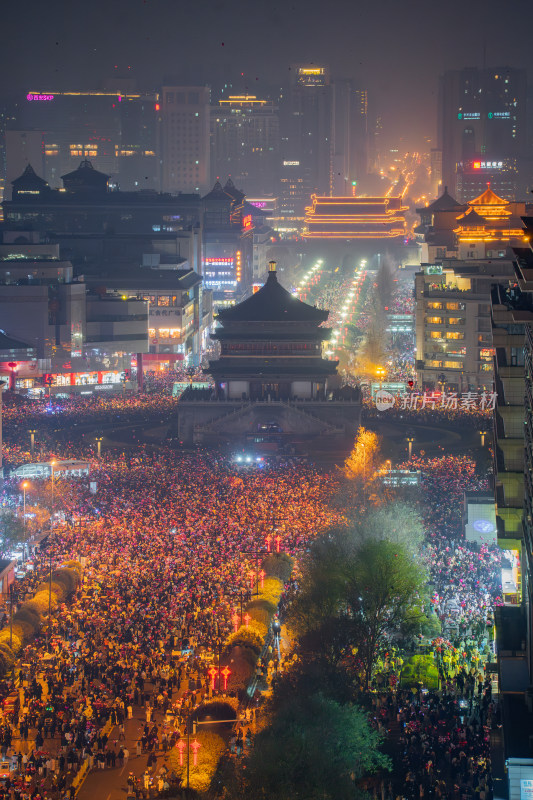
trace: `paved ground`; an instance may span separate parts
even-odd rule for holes
[[[130,752],[128,763],[121,767],[109,768],[102,770],[94,769],[90,772],[77,796],[79,800],[123,800],[127,795],[127,779],[129,772],[140,778],[147,768],[148,754],[136,755],[136,743],[142,732],[145,722],[145,717],[138,708],[132,719],[125,722],[125,742],[117,742],[115,747],[116,753],[124,743]],[[157,764],[151,768],[150,773],[153,777],[165,762],[166,755],[162,752],[158,754]],[[115,727],[110,735],[109,742],[112,746],[118,738],[119,728]],[[158,723],[162,720],[160,715],[155,714],[155,718]]]

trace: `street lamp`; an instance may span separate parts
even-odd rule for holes
[[[96,437],[95,440],[97,443],[97,456],[99,460],[101,457],[101,446],[103,439],[103,437]]]
[[[49,554],[49,601],[48,618],[47,639],[48,649],[50,646],[51,618],[51,607],[52,585],[52,551],[51,549],[52,545],[53,525],[54,503],[54,468],[56,461],[52,459],[50,463],[51,469],[52,491],[51,523],[50,533]]]
[[[488,432],[484,429],[481,429],[479,432],[481,439],[481,446],[483,449],[485,442],[485,436],[486,436]]]
[[[50,528],[50,533],[53,534],[53,525],[54,503],[54,469],[56,462],[53,458],[50,462],[51,470],[51,505]]]
[[[21,486],[23,490],[23,526],[24,538],[23,557],[24,561],[24,553],[26,546],[26,491],[29,486],[29,482],[24,480]]]
[[[408,432],[406,436],[406,440],[408,443],[408,459],[411,460],[412,454],[412,446],[415,440],[415,436],[412,432]]]
[[[30,435],[30,448],[31,458],[33,459],[34,455],[35,435],[37,433],[36,429],[31,429],[28,431]]]

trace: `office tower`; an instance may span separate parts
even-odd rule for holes
[[[459,201],[464,202],[477,192],[481,181],[490,182],[497,193],[509,200],[520,199],[526,191],[527,176],[522,173],[527,139],[526,132],[526,70],[501,67],[483,69],[471,68],[449,71],[439,78],[438,149],[442,150],[442,179]]]
[[[292,66],[291,71],[291,83],[283,103],[283,162],[294,165],[298,162],[304,192],[308,201],[312,193],[327,195],[331,194],[332,170],[332,89],[329,76],[329,70],[324,66],[312,66]],[[296,216],[303,216],[305,204],[296,209]]]
[[[355,191],[358,180],[362,179],[367,173],[367,91],[354,88],[352,82],[347,79],[334,79],[331,84],[332,108],[332,163],[331,191],[334,196],[346,196]]]
[[[161,90],[159,117],[161,124],[161,183],[163,192],[205,192],[209,186],[210,170],[210,89],[204,86],[164,86]]]
[[[211,109],[211,180],[224,179],[229,176],[247,194],[260,195],[277,193],[279,178],[279,157],[280,147],[278,106],[272,101],[245,94],[246,95],[233,95],[219,100],[217,105]]]

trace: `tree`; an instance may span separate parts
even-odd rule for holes
[[[386,358],[387,339],[386,328],[386,320],[382,306],[376,292],[374,292],[370,300],[370,314],[366,334],[360,347],[358,353],[358,362],[360,370],[364,373],[369,374],[376,375],[376,368],[384,366]]]
[[[378,656],[396,638],[420,633],[428,621],[423,609],[427,598],[425,589],[426,573],[404,545],[386,540],[367,539],[360,542],[354,535],[338,530],[316,542],[303,569],[301,580],[301,590],[290,610],[290,623],[301,638],[315,638],[315,647],[321,647],[324,654],[331,659],[343,659],[352,648],[356,648],[357,662],[363,685],[368,688]]]
[[[349,607],[360,659],[363,667],[365,684],[367,688],[372,677],[373,669],[381,648],[396,635],[407,635],[418,632],[426,621],[423,608],[425,597],[425,572],[403,546],[387,541],[368,540],[357,550],[357,557],[350,567],[347,584],[347,603]]]
[[[0,554],[4,557],[10,557],[12,553],[18,550],[24,544],[24,524],[22,518],[9,509],[3,509],[0,513]]]
[[[373,432],[360,426],[352,451],[346,459],[344,465],[344,473],[347,478],[351,480],[357,479],[368,480],[373,476],[377,466],[380,448],[378,435]]]
[[[424,532],[421,518],[417,510],[407,503],[396,500],[391,503],[367,510],[367,513],[352,520],[350,526],[354,536],[358,536],[360,540],[371,539],[376,541],[385,540],[402,546],[413,556],[419,555],[424,539]]]
[[[370,727],[365,713],[359,707],[349,704],[342,705],[318,693],[303,699],[297,697],[282,706],[270,725],[256,736],[253,749],[245,764],[247,796],[263,800],[350,800],[359,796],[356,783],[364,776],[382,768],[390,768],[390,760],[378,751],[383,737]]]

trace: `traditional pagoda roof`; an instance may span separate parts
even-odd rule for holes
[[[214,202],[218,202],[226,206],[233,202],[233,200],[225,191],[220,182],[217,180],[214,185],[210,192],[207,193],[202,199],[202,201],[210,203],[214,201]]]
[[[498,196],[488,185],[487,189],[479,196],[468,202],[469,206],[476,209],[483,217],[504,217],[509,216],[512,212],[508,209],[510,202]]]
[[[48,182],[36,174],[32,166],[29,162],[22,174],[11,182],[14,187],[19,190],[24,188],[41,190],[49,188]]]
[[[224,187],[223,191],[227,194],[236,202],[241,202],[246,195],[236,188],[231,178],[228,178]]]
[[[327,320],[329,311],[316,308],[301,301],[285,289],[278,281],[275,266],[275,262],[271,262],[270,269],[267,280],[263,287],[250,297],[239,304],[220,311],[216,318],[222,322],[239,322],[243,321],[256,322],[313,322],[318,324]]]
[[[457,221],[461,223],[460,227],[485,227],[487,223],[487,220],[479,214],[471,207],[457,217]]]
[[[457,201],[449,194],[447,185],[446,187],[445,185],[443,194],[422,210],[431,213],[438,211],[447,211],[462,207],[460,203]]]
[[[79,167],[75,170],[60,177],[63,181],[65,188],[72,191],[81,190],[107,189],[107,184],[110,176],[103,173],[95,169],[90,161],[86,159],[81,162]]]

